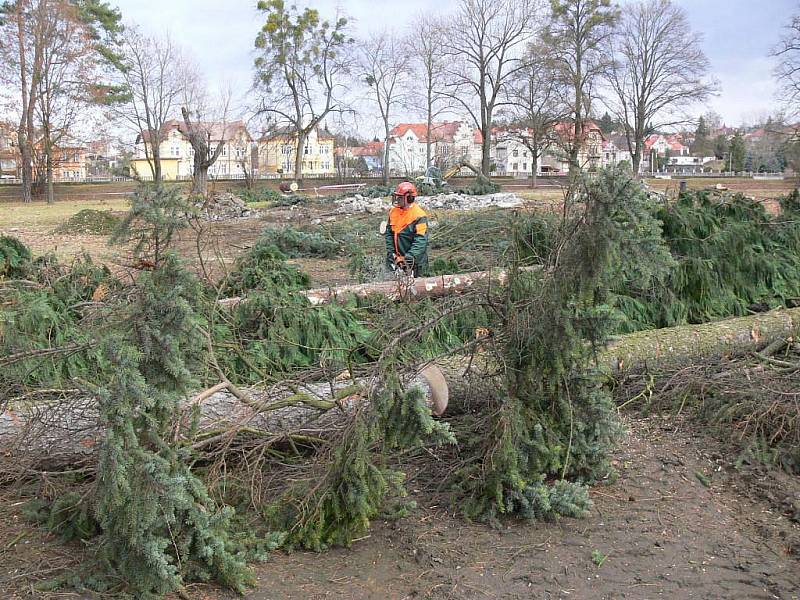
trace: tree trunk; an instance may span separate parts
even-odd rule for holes
[[[49,143],[45,142],[46,146],[46,154],[45,158],[46,164],[46,186],[47,204],[54,204],[54,184],[53,179],[54,175],[52,151],[52,148]]]
[[[195,149],[195,160],[193,177],[191,193],[194,195],[198,195],[204,198],[206,197],[208,186],[208,173],[209,167],[202,161],[198,163],[197,156],[197,152]]]
[[[153,177],[153,182],[158,186],[162,181],[160,146],[161,140],[157,139],[154,143],[151,144],[152,161]]]
[[[427,98],[427,110],[426,133],[426,168],[425,175],[427,176],[432,164],[432,143],[431,139],[432,131],[432,126],[433,110],[432,103],[431,84],[429,79],[429,84]]]
[[[485,124],[481,131],[482,135],[482,154],[481,173],[488,179],[491,175],[491,158],[490,154],[491,146],[491,119],[487,117]]]
[[[534,143],[531,148],[532,156],[531,184],[531,188],[537,188],[538,166],[539,152],[538,148],[538,144]]]
[[[306,131],[297,131],[297,147],[295,159],[294,179],[299,185],[302,181],[303,160],[307,135]]]
[[[291,389],[278,385],[268,390],[240,389],[221,383],[183,402],[175,437],[199,450],[205,447],[218,447],[232,435],[256,436],[277,442],[295,435],[321,437],[332,434],[346,421],[343,417],[369,397],[371,388],[377,391],[380,381],[376,378],[351,382],[337,383],[333,387],[328,383],[310,383]],[[0,416],[0,480],[10,472],[24,474],[27,469],[52,469],[92,462],[103,437],[103,427],[98,423],[100,417],[95,400],[76,391],[75,397],[58,403],[40,404],[21,404],[5,410]],[[430,365],[405,377],[406,386],[419,385],[425,391],[431,411],[438,416],[444,413],[449,399],[446,380],[437,366]],[[191,439],[186,438],[194,407],[199,410],[199,421]]]
[[[477,284],[486,283],[497,283],[502,285],[507,277],[507,271],[501,269],[485,271],[402,280],[392,280],[374,283],[346,285],[305,290],[301,292],[307,297],[313,306],[333,302],[347,303],[353,296],[364,298],[374,294],[379,294],[391,299],[418,299],[439,297],[463,292]],[[219,305],[233,308],[242,301],[241,296],[219,300]],[[535,270],[540,267],[528,267],[523,270]]]
[[[647,370],[656,370],[680,368],[705,360],[717,359],[731,355],[740,355],[756,351],[781,338],[797,337],[800,333],[800,308],[774,310],[756,315],[717,321],[699,325],[690,325],[638,332],[617,337],[600,355],[600,362],[610,367],[617,374]]]
[[[27,124],[23,122],[18,131],[18,141],[20,153],[20,162],[21,160],[20,170],[22,190],[22,201],[28,203],[32,201],[32,156],[26,132],[27,128]]]
[[[266,392],[249,390],[244,396],[223,392],[223,383],[184,403],[184,424],[188,421],[189,408],[198,405],[200,413],[198,432],[187,442],[198,448],[219,444],[237,433],[278,441],[290,435],[310,435],[319,437],[336,431],[344,423],[343,415],[369,395],[363,391],[379,384],[377,379],[358,382],[358,389],[348,388],[345,383],[338,383],[333,393],[328,383],[308,384],[299,391],[278,386]],[[756,351],[779,339],[800,336],[800,307],[699,325],[691,325],[620,336],[598,355],[598,363],[617,375],[648,370],[670,370],[709,360]],[[22,472],[30,468],[54,468],[91,461],[102,435],[94,400],[85,396],[54,404],[18,403],[0,415],[0,456],[6,458],[0,472]],[[450,371],[423,371],[418,375],[411,374],[407,381],[421,384],[427,392],[432,411],[442,415],[451,399],[447,388],[465,389],[465,380],[470,378],[461,366]]]
[[[390,129],[389,125],[388,116],[384,120],[385,137],[384,140],[384,150],[383,159],[384,165],[388,165],[389,161],[389,145]],[[389,186],[389,172],[387,168],[383,168],[383,174],[382,181],[384,186]]]
[[[23,12],[23,6],[20,1],[17,5],[17,22],[18,48],[20,64],[20,76],[22,101],[20,125],[18,132],[18,141],[21,161],[20,172],[22,183],[22,201],[28,203],[32,201],[32,156],[30,136],[32,132],[31,103],[29,98],[27,64],[25,45],[25,20]]]

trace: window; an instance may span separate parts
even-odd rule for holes
[[[517,149],[516,148],[513,152],[513,156],[516,157],[520,156],[519,155],[519,150]]]
[[[227,157],[228,153],[227,151],[228,149],[227,143],[226,145],[223,145],[222,152],[222,156]]]
[[[523,150],[523,157],[527,157],[528,155],[528,153],[526,149],[524,152]]]
[[[513,171],[517,171],[519,166],[518,163],[513,163],[512,165],[512,169]]]
[[[523,171],[527,171],[528,166],[527,162],[524,162],[523,165]]]

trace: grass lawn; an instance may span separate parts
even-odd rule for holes
[[[8,230],[12,228],[22,228],[53,229],[81,210],[86,209],[117,211],[125,211],[129,207],[125,197],[116,197],[111,199],[60,200],[51,205],[41,201],[37,201],[25,204],[21,202],[6,202],[0,203],[0,230]]]

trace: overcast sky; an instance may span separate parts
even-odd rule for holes
[[[792,14],[800,11],[798,0],[674,0],[688,12],[692,28],[704,35],[704,46],[714,74],[721,83],[721,93],[708,104],[730,125],[751,122],[758,116],[775,109],[774,95],[775,87],[771,74],[774,62],[768,55]],[[247,89],[252,81],[253,41],[264,19],[255,8],[256,0],[116,0],[126,22],[136,22],[150,32],[169,32],[194,58],[204,70],[209,80],[229,84],[237,91]],[[446,11],[457,4],[457,0],[370,0],[317,0],[307,3],[319,9],[324,16],[332,16],[337,8],[351,18],[357,35],[394,28],[403,29],[418,12],[434,10]],[[304,0],[297,0],[298,6],[306,6]]]

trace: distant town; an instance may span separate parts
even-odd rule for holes
[[[783,151],[799,127],[771,121],[752,127],[729,127],[712,114],[694,130],[675,133],[653,133],[646,137],[639,171],[644,174],[784,173],[789,167]],[[468,172],[464,165],[481,163],[482,133],[466,120],[434,122],[429,133],[425,123],[399,123],[390,130],[388,172],[391,177],[416,177],[427,169],[426,152],[430,142],[433,165],[444,171]],[[209,169],[210,180],[292,178],[295,161],[296,139],[288,132],[271,132],[255,136],[243,121],[206,123],[212,146],[222,145],[219,156]],[[59,183],[105,181],[123,179],[153,179],[148,156],[150,143],[146,131],[130,144],[101,139],[59,146],[54,153],[54,180]],[[306,177],[327,178],[380,177],[384,170],[384,141],[337,134],[320,125],[307,136],[303,151],[303,172]],[[569,170],[568,148],[572,134],[566,123],[556,123],[546,137],[538,160],[534,160],[528,130],[509,127],[494,127],[490,146],[492,175],[520,178],[566,175]],[[586,171],[632,161],[627,140],[607,114],[603,118],[586,122],[578,161]],[[169,119],[161,130],[160,153],[164,180],[180,181],[192,179],[195,154],[183,121]],[[0,123],[0,183],[19,183],[20,156],[15,126]]]

